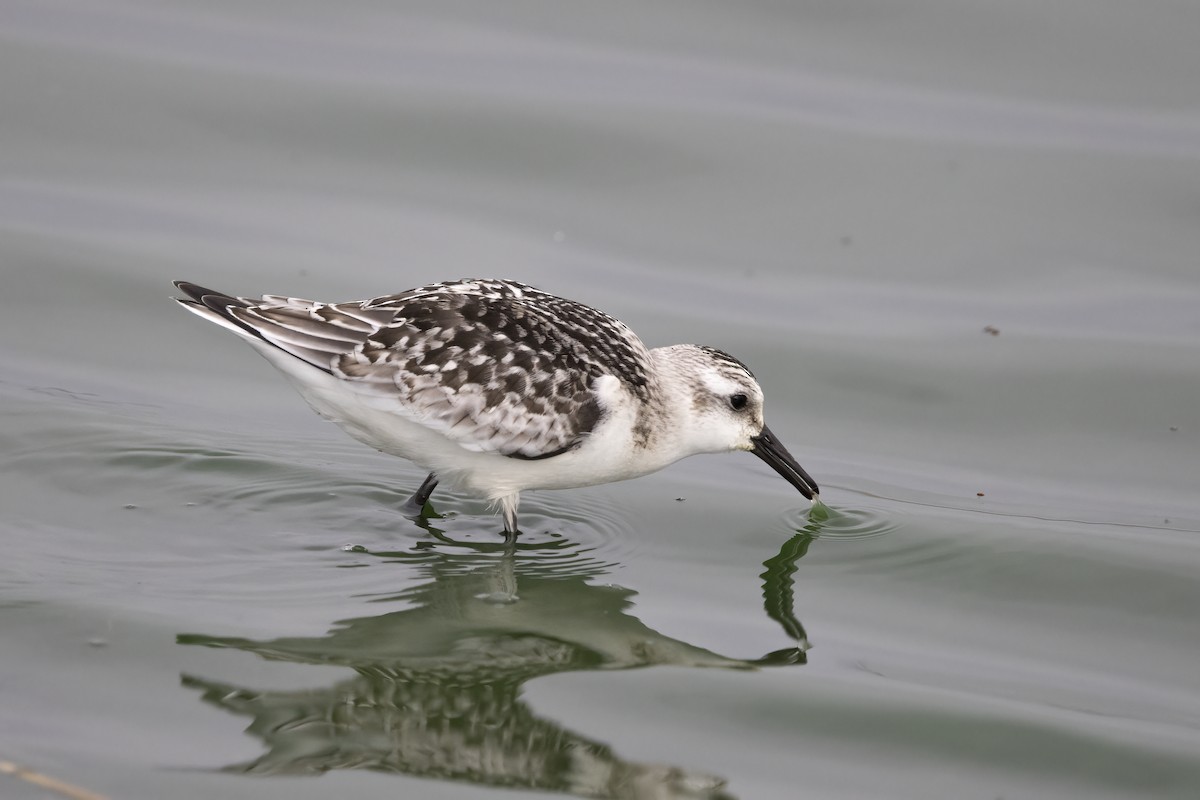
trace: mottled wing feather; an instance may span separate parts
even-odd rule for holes
[[[433,428],[467,449],[527,459],[547,458],[575,447],[596,425],[602,413],[592,389],[595,379],[614,375],[635,394],[645,394],[649,371],[649,355],[643,343],[625,324],[592,308],[507,280],[467,280],[433,285],[365,301],[330,304],[272,295],[256,300],[226,297],[222,312],[277,347],[341,379],[372,404]]]
[[[473,280],[427,286],[400,294],[374,298],[358,306],[364,311],[391,310],[392,322],[369,335],[365,343],[335,360],[333,373],[380,397],[392,397],[409,413],[468,449],[530,459],[552,457],[577,445],[598,422],[601,411],[592,389],[594,380],[612,374],[639,395],[645,391],[650,361],[645,346],[624,324],[592,308],[514,282]]]

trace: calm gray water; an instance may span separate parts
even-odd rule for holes
[[[1168,2],[848,3],[213,3],[5,0],[0,14],[0,759],[118,800],[128,798],[527,797],[700,798],[1194,798],[1200,795],[1200,148],[1200,5]],[[443,492],[425,528],[397,514],[422,472],[363,447],[315,416],[267,364],[237,339],[186,314],[168,300],[175,277],[246,295],[274,292],[342,301],[468,275],[512,277],[597,306],[629,322],[651,346],[689,340],[724,347],[750,364],[766,389],[769,424],[823,487],[823,515],[748,454],[695,458],[636,482],[524,497],[519,551],[499,548],[499,522],[477,501]],[[20,799],[57,795],[0,772],[0,795]]]

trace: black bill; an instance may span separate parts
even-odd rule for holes
[[[760,435],[751,439],[754,444],[753,452],[768,464],[785,479],[802,493],[807,499],[812,500],[820,493],[816,483],[795,460],[765,425]]]

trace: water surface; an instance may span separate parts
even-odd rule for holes
[[[441,797],[1194,798],[1200,782],[1200,504],[1200,314],[1198,11],[1181,4],[844,5],[544,4],[207,4],[17,0],[0,7],[0,342],[0,758],[111,797]],[[765,387],[769,424],[820,484],[828,510],[817,511],[748,454],[691,459],[637,482],[524,496],[520,546],[507,551],[484,504],[443,491],[423,525],[398,513],[423,473],[355,443],[315,416],[250,348],[171,304],[169,280],[181,277],[237,294],[284,293],[341,301],[468,275],[508,276],[592,304],[628,321],[652,347],[686,340],[723,347],[748,362]],[[0,773],[2,795],[40,797],[31,783]]]

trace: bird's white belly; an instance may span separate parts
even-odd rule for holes
[[[442,483],[495,500],[529,489],[571,488],[634,478],[660,469],[680,457],[666,450],[636,446],[632,440],[636,414],[632,404],[614,399],[597,428],[576,448],[551,458],[528,460],[466,449],[442,433],[403,415],[375,396],[361,394],[346,383],[268,345],[251,342],[270,362],[280,369],[315,412],[336,423],[352,437],[380,451],[406,459],[437,474]]]

